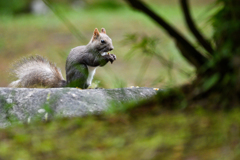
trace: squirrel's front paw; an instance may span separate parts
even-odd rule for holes
[[[112,64],[114,60],[115,61],[117,59],[116,55],[112,54],[109,54],[110,58],[111,59],[109,59]]]

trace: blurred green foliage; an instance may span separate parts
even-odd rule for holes
[[[64,8],[70,10],[71,10],[73,5],[79,5],[81,4],[86,7],[84,8],[93,9],[100,8],[104,8],[108,10],[114,10],[122,8],[124,6],[122,2],[118,0],[119,1],[103,0],[99,1],[83,0],[38,0],[40,1],[50,3],[53,5]],[[24,13],[31,13],[31,6],[35,0],[4,0],[0,1],[0,16],[1,14],[12,15],[16,15]]]
[[[173,70],[177,70],[183,77],[189,78],[193,75],[192,74],[186,70],[182,69],[178,64],[174,64],[173,59],[172,57],[169,57],[169,55],[165,55],[161,52],[161,48],[159,48],[159,44],[161,43],[161,39],[158,37],[154,35],[155,36],[149,36],[144,34],[139,33],[135,33],[131,34],[127,34],[124,39],[122,43],[132,48],[126,53],[125,58],[126,60],[130,61],[134,59],[136,57],[141,57],[144,61],[138,71],[138,75],[136,77],[135,83],[141,85],[142,81],[143,80],[149,66],[152,62],[153,59],[157,60],[162,64],[162,68],[164,68],[169,73],[165,75],[168,76],[169,80],[169,84],[173,81],[172,79],[172,75],[171,71]],[[153,79],[153,84],[156,83],[161,83],[163,79],[161,77],[157,77],[154,81]]]
[[[240,1],[236,0],[216,0],[217,11],[215,15],[211,18],[214,30],[213,39],[215,43],[215,51],[212,57],[202,69],[201,71],[202,79],[202,90],[210,92],[214,90],[219,93],[219,97],[216,95],[216,101],[222,100],[227,102],[227,104],[234,102],[234,104],[230,105],[226,105],[226,108],[230,108],[234,106],[239,106],[239,102],[238,102],[233,99],[240,99],[236,93],[238,93],[240,89],[239,80],[240,82],[240,68],[239,70],[240,62],[240,58],[239,54],[240,48],[240,37],[238,36],[240,33],[240,12],[239,8],[240,4]]]
[[[15,14],[25,12],[30,12],[30,6],[31,0],[1,0],[0,3],[0,14]]]
[[[125,6],[122,1],[116,0],[115,1],[111,0],[107,0],[95,1],[90,1],[92,0],[88,1],[86,0],[85,3],[86,1],[86,5],[87,9],[91,9],[94,10],[99,8],[104,9],[106,9],[108,11],[112,11],[123,8],[124,6],[125,8]]]
[[[182,113],[174,111],[153,110],[149,109],[148,110],[129,113],[126,113],[83,117],[85,118],[57,119],[53,121],[44,123],[34,123],[26,125],[24,124],[0,130],[0,158],[11,160],[21,159],[28,160],[35,160],[50,159],[54,160],[61,159],[83,159],[87,160],[94,159],[96,160],[107,159],[123,160],[121,159],[142,160],[148,159],[159,160],[199,159],[210,160],[216,159],[221,160],[237,160],[240,155],[239,149],[240,139],[240,125],[239,110],[235,110],[230,112],[207,112],[200,109],[190,113]]]

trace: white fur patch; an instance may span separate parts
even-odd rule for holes
[[[104,56],[108,54],[107,52],[104,52],[100,55],[103,56]]]
[[[97,67],[86,66],[88,67],[88,73],[87,84],[89,84],[89,86],[90,86],[93,79],[93,77],[97,68]]]

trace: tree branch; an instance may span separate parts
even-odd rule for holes
[[[188,2],[187,0],[180,0],[180,2],[184,15],[185,20],[188,27],[193,34],[197,40],[202,46],[205,50],[211,54],[213,54],[214,51],[211,45],[202,35],[196,27],[195,23],[194,23],[190,13]]]
[[[152,19],[159,25],[163,27],[171,37],[173,37],[176,41],[177,46],[181,52],[184,57],[192,64],[198,69],[208,60],[199,52],[182,36],[171,26],[162,18],[156,14],[156,13],[149,9],[149,7],[141,1],[139,0],[124,0],[127,2],[134,8],[135,8],[141,11],[147,15]]]

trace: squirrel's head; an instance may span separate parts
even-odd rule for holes
[[[97,28],[96,27],[93,33],[93,36],[90,42],[91,44],[92,42],[92,48],[93,46],[95,50],[96,49],[99,53],[108,52],[114,49],[111,38],[106,34],[106,30],[103,28],[101,29],[101,33],[99,32]]]

